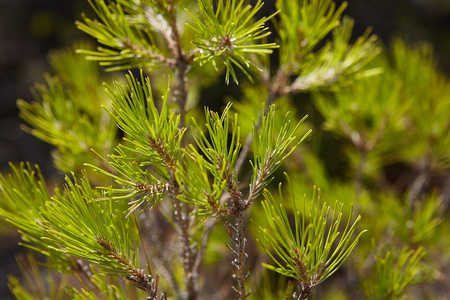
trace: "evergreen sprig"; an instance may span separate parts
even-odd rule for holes
[[[260,243],[264,249],[274,261],[277,266],[262,264],[267,268],[283,275],[294,278],[298,281],[298,300],[302,294],[306,299],[313,288],[328,278],[343,264],[355,247],[364,231],[360,232],[354,239],[353,235],[360,218],[360,216],[351,224],[351,213],[342,233],[340,228],[343,204],[336,203],[329,223],[330,207],[324,203],[320,208],[319,197],[314,189],[309,215],[306,211],[306,200],[303,201],[303,207],[298,207],[292,189],[289,179],[286,175],[291,191],[291,197],[294,219],[294,228],[291,225],[285,205],[285,201],[281,192],[281,183],[279,187],[280,201],[275,200],[269,191],[264,192],[265,200],[262,202],[269,226],[269,229],[260,226],[260,232],[262,236]],[[272,254],[272,249],[276,254]]]
[[[56,190],[51,202],[47,203],[47,211],[41,213],[45,221],[43,227],[47,234],[46,240],[59,246],[56,250],[65,255],[81,258],[98,265],[108,274],[113,274],[123,276],[144,276],[139,268],[138,229],[134,218],[127,218],[124,212],[126,207],[123,202],[109,201],[96,201],[100,194],[91,187],[87,177],[72,180],[67,177],[64,191]]]
[[[67,178],[65,192],[55,190],[55,196],[50,198],[45,183],[39,170],[35,171],[29,166],[22,165],[17,168],[12,166],[13,173],[7,178],[0,176],[1,195],[11,201],[3,202],[0,213],[21,230],[23,241],[30,242],[27,246],[48,256],[56,269],[66,272],[72,269],[72,257],[82,258],[102,266],[109,272],[126,276],[139,271],[137,267],[137,229],[136,224],[132,218],[126,219],[123,213],[125,210],[123,206],[112,201],[95,201],[99,196],[93,190],[86,178],[82,178],[80,184]],[[23,214],[13,213],[22,210]]]
[[[174,185],[167,173],[163,173],[163,169],[158,173],[163,176],[162,180],[154,176],[148,169],[144,167],[132,156],[126,155],[121,146],[116,147],[116,155],[109,155],[110,161],[104,160],[105,163],[110,166],[112,170],[106,170],[90,164],[85,164],[93,169],[94,171],[111,178],[119,185],[118,187],[106,186],[108,187],[98,186],[97,188],[103,191],[103,195],[98,200],[105,200],[114,201],[127,200],[130,206],[127,211],[127,216],[138,209],[144,202],[148,203],[140,209],[143,213],[148,207],[152,208],[162,200],[164,195],[173,189]]]
[[[305,57],[297,66],[293,66],[293,73],[298,76],[287,89],[287,92],[296,92],[334,87],[341,85],[349,85],[345,82],[352,82],[352,80],[372,76],[381,72],[381,68],[376,67],[364,69],[364,67],[380,53],[381,49],[376,43],[378,37],[370,34],[370,30],[367,30],[364,35],[360,36],[353,45],[349,43],[354,22],[350,19],[344,16],[340,26],[333,30],[333,40],[327,43],[318,51]]]
[[[290,128],[290,123],[287,119],[287,114],[282,123],[283,125],[281,129],[275,127],[275,106],[271,105],[267,114],[262,117],[261,126],[259,133],[256,132],[256,125],[253,126],[253,150],[254,160],[250,162],[252,166],[253,174],[250,183],[250,194],[246,202],[247,207],[256,198],[259,196],[264,189],[271,181],[270,177],[273,173],[280,165],[308,135],[311,131],[306,132],[303,137],[299,139],[294,135],[299,127],[308,116],[306,116],[298,122],[292,130]]]
[[[241,145],[239,141],[239,129],[235,113],[234,121],[230,126],[229,115],[230,104],[224,110],[221,117],[216,113],[206,110],[206,122],[207,136],[194,119],[196,131],[194,135],[198,146],[201,152],[197,151],[195,147],[191,145],[185,153],[198,164],[192,166],[191,170],[184,173],[183,177],[186,193],[196,199],[196,204],[211,208],[211,213],[219,213],[227,214],[226,203],[219,203],[221,190],[223,186],[234,201],[234,208],[245,211],[259,195],[271,180],[270,176],[279,166],[306,137],[311,132],[309,131],[299,140],[295,135],[297,130],[306,117],[299,121],[294,128],[290,130],[290,123],[285,116],[282,122],[282,128],[278,129],[276,125],[276,110],[274,104],[270,108],[267,115],[262,117],[261,128],[257,132],[257,125],[253,123],[253,144],[254,160],[250,162],[252,166],[253,174],[250,184],[250,189],[248,197],[245,201],[241,201],[242,194],[238,189],[238,181],[235,166]],[[207,173],[208,172],[212,175],[214,182],[211,189]],[[188,178],[192,171],[198,174],[195,180]]]
[[[230,75],[237,84],[238,80],[233,66],[238,67],[251,80],[250,69],[262,70],[248,57],[251,53],[261,55],[272,53],[272,49],[279,47],[274,43],[265,43],[259,44],[258,41],[267,37],[270,33],[264,24],[273,17],[276,13],[268,17],[263,17],[256,21],[252,20],[263,5],[262,0],[258,0],[254,7],[245,4],[244,0],[237,1],[237,0],[228,1],[220,0],[215,11],[212,0],[198,0],[200,15],[199,17],[192,15],[195,21],[195,25],[187,24],[196,34],[196,39],[192,42],[198,47],[199,51],[195,53],[195,57],[194,61],[198,61],[202,65],[208,62],[212,62],[216,66],[218,58],[222,61],[226,68],[226,82],[229,83]]]
[[[95,51],[87,45],[78,45],[81,53],[111,70],[141,68],[140,76],[128,74],[125,84],[106,84],[106,94],[99,82],[105,81],[93,64],[63,52],[50,57],[57,76],[46,76],[45,83],[36,87],[34,103],[18,102],[22,117],[30,126],[29,132],[55,146],[54,164],[68,175],[63,188],[50,193],[39,169],[26,164],[11,166],[11,175],[0,175],[0,215],[19,229],[26,246],[47,256],[45,264],[59,271],[75,273],[85,288],[66,287],[65,293],[73,299],[167,299],[162,290],[167,290],[170,297],[193,300],[208,297],[226,287],[216,280],[206,280],[204,266],[221,258],[225,233],[213,229],[221,218],[231,240],[228,257],[233,268],[218,268],[218,273],[233,271],[235,297],[244,300],[252,293],[248,280],[257,250],[248,246],[248,209],[262,193],[266,197],[261,206],[252,206],[254,216],[261,233],[260,244],[274,261],[264,267],[278,273],[296,279],[297,287],[293,299],[307,299],[314,287],[336,272],[356,248],[358,258],[342,271],[348,281],[337,288],[344,298],[359,297],[365,286],[367,298],[396,299],[405,295],[406,287],[417,282],[417,275],[428,268],[420,263],[424,250],[445,234],[438,231],[445,205],[446,183],[440,193],[424,193],[436,171],[449,171],[449,82],[437,69],[437,64],[428,45],[410,47],[400,40],[394,40],[390,59],[375,58],[382,49],[368,29],[360,38],[352,37],[353,21],[342,14],[347,4],[337,5],[331,0],[276,0],[275,6],[278,11],[261,18],[263,1],[233,0],[88,0],[96,15],[93,20],[85,16],[77,26],[101,44]],[[251,84],[241,85],[232,113],[229,103],[221,114],[205,108],[205,117],[196,115],[198,101],[223,68],[227,82],[240,78],[242,72]],[[356,246],[364,232],[359,232],[360,216],[352,221],[352,212],[343,211],[344,204],[337,202],[333,208],[321,202],[315,189],[311,202],[299,205],[293,197],[319,181],[334,198],[346,202],[357,201],[355,210],[363,213],[376,247]],[[312,120],[322,120],[331,133],[325,139],[320,136],[299,152],[298,146],[308,134],[297,118],[309,104],[292,106],[289,96],[306,91],[316,93]],[[12,289],[18,299],[62,297],[50,279],[47,287],[34,259],[29,261],[28,285],[11,278]],[[353,144],[345,149],[356,169],[352,180],[347,175],[336,180],[329,174],[334,165],[334,149],[325,149],[342,136]],[[373,169],[399,162],[416,179],[398,194],[389,188],[392,172],[388,167],[389,178]],[[282,163],[296,183],[294,188],[287,178],[291,198],[275,196],[266,189]],[[280,283],[265,292],[261,280],[253,295],[269,298],[280,297]],[[271,44],[267,23],[273,19],[280,38]],[[443,275],[442,267],[431,263],[429,279]],[[277,66],[270,66],[268,55],[280,45]],[[432,250],[440,262],[447,259],[440,246]],[[172,80],[154,73],[157,69],[174,74]],[[192,117],[193,131],[185,130],[185,119]],[[174,104],[169,103],[169,83],[173,88]],[[147,261],[147,270],[141,269],[142,251]],[[153,98],[152,89],[162,92],[161,99]],[[159,271],[162,280],[150,270],[150,263]],[[368,266],[373,266],[373,276],[365,276]],[[253,153],[249,168],[245,163],[249,152]],[[389,245],[389,251],[372,251]],[[82,171],[84,165],[98,172]]]
[[[212,171],[218,167],[215,166],[221,166],[225,165],[234,166],[241,146],[239,142],[240,132],[237,121],[237,114],[234,114],[233,118],[229,118],[229,110],[231,106],[231,103],[226,106],[221,115],[206,108],[205,110],[206,122],[206,131],[205,133],[193,118],[193,120],[196,131],[194,136],[197,144],[202,152],[208,160],[208,169]],[[193,155],[198,157],[198,153],[192,153]],[[231,140],[228,135],[231,133]]]
[[[222,194],[225,189],[226,182],[225,177],[225,168],[219,169],[213,169],[213,172],[206,168],[207,163],[202,156],[197,154],[193,145],[189,145],[187,150],[192,156],[188,154],[182,162],[184,167],[179,167],[177,174],[177,181],[183,192],[180,196],[180,199],[186,202],[191,203],[199,207],[196,214],[206,216],[221,217],[229,214],[227,203],[220,203],[220,199]],[[208,176],[212,173],[212,183]]]
[[[154,207],[163,197],[167,193],[175,188],[175,175],[177,163],[181,156],[181,142],[185,129],[178,127],[180,116],[167,107],[168,88],[163,98],[163,103],[160,111],[156,108],[153,98],[150,82],[148,78],[144,79],[142,71],[140,83],[131,73],[127,77],[128,83],[127,87],[116,82],[113,89],[108,86],[106,90],[112,101],[112,108],[111,115],[126,135],[124,139],[125,143],[118,145],[115,150],[116,154],[109,155],[110,161],[103,159],[110,168],[86,164],[98,172],[115,180],[119,187],[98,187],[104,191],[104,197],[119,200],[128,199],[130,205],[128,215],[140,207],[147,200],[147,204],[141,211],[150,206]],[[149,166],[153,166],[160,178],[155,177],[149,170]]]
[[[340,18],[347,5],[345,2],[337,8],[335,3],[331,0],[318,1],[304,0],[297,0],[293,1],[287,0],[276,1],[277,8],[280,10],[280,23],[277,30],[280,38],[280,42],[283,46],[280,49],[280,63],[283,65],[302,62],[314,49],[319,42],[329,33],[340,25]]]
[[[108,4],[103,0],[88,0],[100,20],[92,20],[84,16],[84,22],[76,22],[78,28],[95,38],[98,42],[107,47],[98,47],[96,51],[90,50],[79,50],[79,53],[86,54],[88,59],[98,61],[110,71],[115,70],[130,69],[138,67],[143,68],[154,69],[161,66],[173,66],[175,61],[164,56],[157,46],[149,28],[143,28],[137,24],[129,21],[127,16],[121,3],[111,2]],[[125,6],[136,5],[133,1],[121,1]],[[150,10],[152,6],[148,6]]]
[[[240,131],[237,122],[237,115],[235,114],[233,119],[229,115],[229,109],[232,104],[228,104],[220,117],[218,113],[205,109],[206,121],[206,131],[205,133],[193,118],[195,130],[194,134],[195,140],[199,148],[200,152],[193,147],[188,148],[188,155],[196,161],[201,163],[216,179],[217,184],[225,180],[225,187],[227,191],[235,201],[240,200],[241,193],[238,190],[238,182],[237,175],[234,168],[241,146],[239,141]]]
[[[180,120],[180,115],[176,114],[173,110],[169,109],[167,102],[169,89],[168,88],[162,98],[162,103],[160,112],[156,107],[149,78],[144,78],[141,70],[141,79],[140,83],[131,73],[127,76],[128,85],[124,86],[118,83],[114,83],[114,89],[108,86],[105,88],[112,101],[112,111],[109,112],[115,119],[118,125],[126,134],[125,140],[131,145],[122,145],[121,147],[139,155],[136,159],[147,165],[151,164],[160,165],[173,171],[180,156],[181,152],[181,142],[185,129],[178,127]]]
[[[277,6],[280,10],[280,22],[276,24],[280,40],[280,70],[286,73],[285,76],[296,75],[295,80],[280,93],[284,94],[335,87],[362,77],[371,76],[380,72],[378,68],[362,70],[381,50],[376,43],[376,36],[370,34],[370,29],[351,46],[350,39],[353,27],[353,21],[347,17],[341,17],[346,5],[345,1],[339,8],[332,0],[320,1],[303,0],[295,1],[277,1]],[[333,40],[324,42],[324,46],[319,47],[320,44],[331,31]]]

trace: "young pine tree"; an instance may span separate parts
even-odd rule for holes
[[[352,37],[353,20],[342,15],[346,4],[338,6],[330,0],[275,0],[276,12],[262,17],[263,1],[210,1],[88,0],[97,16],[77,22],[77,27],[98,41],[95,48],[83,43],[70,50],[53,54],[50,59],[56,73],[35,89],[35,102],[18,101],[21,117],[28,124],[27,131],[54,146],[53,163],[66,176],[64,184],[49,188],[38,167],[27,163],[12,165],[8,175],[0,175],[0,214],[20,230],[25,246],[46,256],[46,267],[62,274],[74,274],[81,284],[54,276],[44,277],[32,255],[21,261],[28,284],[10,277],[11,292],[19,299],[247,299],[309,299],[315,292],[317,298],[339,298],[397,299],[407,294],[406,287],[418,282],[418,271],[431,283],[443,269],[430,262],[420,264],[428,248],[444,260],[443,244],[436,240],[445,192],[426,193],[425,184],[435,170],[448,171],[449,122],[444,113],[449,107],[447,82],[434,65],[431,49],[424,45],[411,49],[396,39],[390,53],[384,53],[370,30],[360,37]],[[417,178],[401,193],[384,178],[383,166],[401,162],[418,168]],[[344,178],[337,180],[322,163],[332,163],[337,151],[348,159]],[[321,117],[331,137],[346,144],[344,149],[333,149],[320,127]],[[220,97],[213,91],[223,79],[234,96]],[[337,279],[325,288],[316,287],[329,277]],[[92,60],[112,72],[106,77]],[[353,217],[352,209],[365,218]],[[427,288],[416,287],[424,295]],[[273,23],[275,35],[268,30]],[[314,117],[309,123],[306,112]]]

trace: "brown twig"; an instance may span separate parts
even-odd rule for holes
[[[190,68],[190,64],[192,61],[192,56],[185,53],[182,46],[180,35],[176,22],[176,6],[171,3],[166,3],[168,7],[165,7],[163,2],[156,1],[154,4],[167,13],[164,15],[167,26],[159,23],[159,29],[167,43],[168,47],[172,54],[174,63],[171,66],[174,70],[178,84],[174,92],[179,108],[180,119],[179,126],[181,128],[185,127],[186,104],[187,99],[186,80],[186,75]],[[178,225],[179,233],[179,238],[182,245],[181,253],[185,274],[185,280],[187,291],[187,299],[192,300],[197,299],[197,270],[194,270],[195,248],[191,243],[189,217],[189,207],[183,209],[183,205],[179,199],[180,189],[176,183],[175,173],[176,171],[176,162],[173,160],[168,160],[167,168],[169,168],[168,172],[172,183],[174,183],[173,193],[174,203],[174,217]],[[147,18],[152,19],[151,11],[148,11]]]
[[[232,214],[236,217],[236,223],[235,227],[232,227],[235,233],[235,249],[232,249],[236,256],[232,263],[238,271],[237,274],[233,275],[238,284],[237,288],[233,286],[233,290],[239,295],[239,299],[245,299],[250,295],[251,291],[246,292],[245,283],[250,273],[245,273],[245,266],[248,256],[245,250],[247,241],[244,236],[245,232],[244,213],[251,204],[255,196],[255,188],[251,191],[249,196],[246,201],[242,201],[242,192],[236,192],[237,184],[231,175],[227,180],[227,188],[229,195],[224,193],[221,198],[221,203],[223,202],[225,197],[230,196],[233,202]],[[288,77],[287,73],[283,71],[279,71],[271,84],[269,77],[265,78],[266,85],[269,87],[268,97],[265,105],[264,114],[260,114],[255,129],[258,130],[261,125],[263,115],[267,114],[270,106],[274,101],[282,95],[282,92],[287,82]],[[253,133],[250,133],[247,137],[245,143],[240,152],[234,167],[234,172],[235,176],[238,176],[242,169],[242,167],[250,149],[251,144],[253,140]],[[264,176],[265,170],[259,175]]]
[[[179,237],[182,244],[182,254],[183,264],[185,275],[185,280],[187,291],[187,300],[193,300],[197,298],[197,273],[194,269],[195,247],[191,243],[190,229],[188,217],[189,211],[184,211],[181,202],[176,198],[174,202],[175,214],[175,218],[178,224],[180,231],[180,235]]]
[[[180,111],[180,127],[183,127],[185,125],[186,105],[187,97],[186,82],[187,80],[186,75],[190,68],[190,64],[192,61],[192,56],[185,53],[182,46],[180,35],[176,21],[176,7],[172,4],[171,18],[169,21],[169,25],[172,29],[171,36],[173,42],[170,47],[172,52],[176,59],[176,66],[175,66],[178,85],[175,95],[176,96]]]
[[[236,215],[236,224],[233,228],[235,232],[235,236],[234,240],[236,249],[232,251],[236,254],[236,258],[232,261],[232,265],[236,267],[237,271],[237,275],[234,274],[233,277],[238,283],[238,287],[232,287],[235,292],[239,295],[239,299],[243,300],[247,298],[251,293],[251,289],[246,293],[245,282],[249,276],[249,272],[245,273],[245,265],[248,258],[248,255],[245,250],[247,241],[244,236],[245,232],[244,215],[242,211]]]

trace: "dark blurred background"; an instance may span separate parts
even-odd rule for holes
[[[50,160],[50,146],[19,129],[21,121],[17,116],[16,100],[20,98],[31,101],[32,97],[30,89],[35,83],[43,81],[43,73],[50,71],[47,61],[47,54],[50,50],[65,46],[85,37],[74,25],[75,19],[80,19],[81,11],[90,9],[88,1],[66,0],[0,0],[0,172],[5,172],[9,162],[27,161],[40,165],[45,176],[51,176],[55,173]],[[25,250],[19,246],[20,236],[14,229],[2,220],[0,221],[0,300],[7,300],[14,299],[7,288],[7,275],[12,274],[16,276],[20,275],[14,256]]]
[[[19,127],[21,122],[17,115],[16,100],[20,98],[31,101],[32,97],[30,90],[34,83],[43,81],[43,73],[50,71],[46,58],[49,51],[69,45],[76,41],[88,38],[85,34],[77,30],[74,24],[75,20],[81,19],[81,12],[92,14],[87,0],[0,0],[0,171],[4,172],[9,162],[28,161],[34,164],[39,164],[45,176],[51,176],[57,174],[50,162],[50,146],[23,132]],[[345,13],[355,20],[354,37],[359,36],[370,26],[375,34],[379,36],[388,48],[392,36],[401,37],[410,42],[425,41],[433,45],[439,61],[439,66],[443,72],[450,74],[450,0],[349,0]],[[17,244],[20,240],[19,235],[4,222],[0,220],[0,292],[0,300],[12,299],[7,289],[7,274],[18,274],[14,256],[20,249]],[[266,0],[266,8],[274,7],[272,1]]]

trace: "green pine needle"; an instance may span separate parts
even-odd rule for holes
[[[270,33],[264,24],[276,14],[254,21],[253,18],[263,5],[262,0],[258,0],[254,7],[248,5],[244,5],[244,0],[236,1],[237,0],[229,1],[220,0],[215,11],[211,0],[198,0],[200,17],[191,14],[195,21],[195,25],[187,24],[195,33],[196,38],[193,42],[200,50],[196,53],[195,61],[202,65],[211,61],[215,64],[220,61],[226,66],[226,82],[229,84],[230,74],[234,82],[238,83],[237,76],[233,67],[237,67],[251,80],[250,69],[262,70],[249,58],[248,54],[254,54],[263,55],[272,53],[272,49],[279,47],[274,43],[269,43],[257,44],[258,41],[267,37]]]

